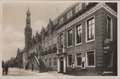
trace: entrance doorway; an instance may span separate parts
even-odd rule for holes
[[[62,56],[60,59],[60,72],[63,73],[64,69],[64,65],[63,58]]]
[[[106,51],[106,53],[104,53],[104,58],[105,70],[109,71],[112,70],[113,62],[113,52],[111,51]]]

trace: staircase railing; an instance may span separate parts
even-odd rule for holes
[[[35,59],[38,64],[39,65],[40,65],[39,61],[35,55],[34,57]]]
[[[47,72],[48,71],[47,68],[42,60],[43,59],[39,59],[35,56],[37,55],[34,55],[34,58],[37,63],[39,68],[39,72]]]

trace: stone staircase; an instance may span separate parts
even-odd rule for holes
[[[48,70],[46,66],[42,60],[42,59],[39,58],[39,60],[34,54],[34,59],[36,62],[39,68],[39,72],[47,72]]]

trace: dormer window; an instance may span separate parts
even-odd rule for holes
[[[75,8],[75,13],[76,13],[82,9],[82,4],[80,2]]]
[[[72,17],[72,10],[68,12],[67,14],[67,18],[68,20],[71,16]]]
[[[63,22],[63,18],[62,16],[59,20],[59,24],[62,24]]]

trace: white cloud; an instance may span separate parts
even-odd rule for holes
[[[11,57],[16,56],[17,52],[17,50],[18,48],[23,49],[24,47],[24,33],[21,32],[16,30],[16,29],[9,26],[6,26],[3,31],[3,35],[4,33],[3,38],[3,59],[6,60],[10,59]]]
[[[32,27],[33,31],[33,34],[37,33],[36,32],[36,31],[40,32],[42,28],[42,26],[45,27],[47,26],[47,22],[40,20],[36,21],[35,21],[33,25],[33,29]]]
[[[24,40],[24,33],[21,32],[14,29],[15,28],[9,27],[7,26],[3,31],[3,35],[4,33],[3,38],[5,40],[2,40],[9,43],[10,42],[14,42],[18,41],[19,42]]]

